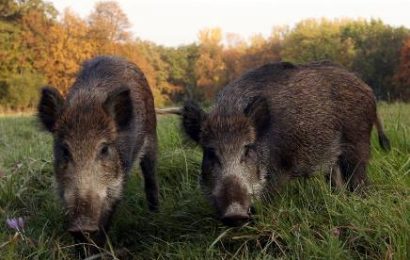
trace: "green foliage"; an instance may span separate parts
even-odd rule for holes
[[[169,48],[163,47],[158,50],[161,54],[161,59],[167,64],[167,68],[168,74],[166,79],[169,83],[174,85],[178,87],[178,91],[171,97],[173,101],[181,100],[185,97],[182,96],[186,95],[190,98],[199,98],[199,93],[195,92],[196,81],[195,66],[196,61],[198,58],[198,47],[195,43],[190,45],[187,45],[176,48]]]
[[[379,99],[388,100],[398,98],[392,90],[394,83],[393,77],[399,66],[400,54],[401,49],[405,41],[410,35],[410,31],[404,27],[395,28],[385,24],[379,20],[371,20],[370,22],[364,21],[358,21],[350,22],[342,29],[341,38],[350,40],[354,43],[355,51],[355,56],[352,62],[350,69],[358,73],[363,80],[372,87],[376,95]]]
[[[2,20],[14,20],[18,13],[19,9],[19,7],[16,1],[10,0],[4,0],[0,2],[0,16]]]
[[[44,85],[45,81],[44,77],[38,74],[33,73],[29,72],[24,72],[20,74],[15,74],[9,75],[7,79],[0,82],[0,105],[9,109],[14,110],[23,110],[29,108],[34,108],[37,104],[39,98],[40,90],[39,92],[40,87]]]
[[[340,36],[343,25],[347,23],[347,20],[335,20],[333,21],[325,19],[320,20],[310,19],[302,21],[296,25],[294,29],[286,35],[284,42],[284,47],[282,51],[282,59],[297,63],[304,63],[324,59],[328,59],[339,63],[345,66],[349,66],[355,54],[355,50],[352,42],[348,39],[342,39]]]
[[[372,87],[377,98],[384,100],[392,100],[400,98],[400,93],[405,91],[404,86],[397,86],[393,76],[397,73],[400,62],[400,53],[405,41],[410,35],[410,31],[403,27],[396,28],[385,24],[379,20],[335,20],[331,21],[324,19],[320,20],[308,19],[297,24],[295,28],[286,35],[283,46],[282,59],[300,63],[304,63],[316,60],[325,59],[329,59],[345,66],[352,71],[356,72],[366,83]]]
[[[401,100],[408,101],[410,101],[410,39],[409,37],[404,45],[401,50],[400,58],[400,62],[398,70],[395,73],[394,80],[395,82],[393,91],[395,92],[394,96]]]
[[[181,102],[188,98],[209,103],[220,89],[246,71],[268,63],[283,60],[299,63],[306,63],[322,59],[328,59],[341,64],[357,74],[374,89],[376,96],[380,99],[389,101],[410,99],[407,68],[409,58],[404,43],[410,36],[410,30],[403,27],[392,27],[379,20],[323,19],[308,19],[300,21],[294,28],[284,27],[275,27],[268,38],[258,34],[246,39],[234,34],[224,34],[220,28],[203,29],[199,32],[197,43],[173,47],[163,47],[151,42],[135,39],[129,31],[130,25],[125,13],[115,1],[104,1],[97,3],[89,15],[84,19],[67,9],[57,20],[57,12],[52,4],[44,0],[5,0],[0,2],[0,81],[8,86],[12,75],[37,74],[65,94],[73,83],[77,72],[83,61],[98,55],[116,55],[125,57],[138,65],[145,74],[154,95],[155,103],[159,107]],[[27,100],[20,98],[9,102],[15,107],[27,107]],[[12,89],[8,88],[0,90],[3,93]],[[15,104],[19,99],[23,104]],[[19,89],[23,91],[32,91],[28,89]],[[3,94],[3,98],[11,96]]]
[[[109,236],[112,247],[106,246],[105,255],[126,259],[312,259],[410,259],[410,182],[410,104],[379,105],[386,132],[392,143],[392,150],[388,153],[383,152],[378,145],[376,133],[372,137],[372,157],[368,172],[372,184],[363,196],[348,192],[334,193],[320,174],[312,178],[294,180],[284,187],[283,192],[270,201],[256,203],[257,213],[253,222],[241,228],[226,228],[215,218],[213,210],[201,194],[197,180],[200,169],[201,151],[181,136],[180,123],[176,116],[159,117],[158,135],[159,139],[158,174],[161,196],[161,210],[157,213],[148,213],[138,166],[134,170],[126,189],[123,202],[118,207]],[[38,124],[33,117],[2,117],[0,121],[0,214],[0,259],[74,259],[73,240],[64,230],[64,215],[53,185],[52,140],[50,135],[38,129]],[[6,218],[22,216],[26,218],[25,231],[18,235],[4,224]]]
[[[10,73],[15,73],[20,71],[22,67],[26,64],[25,59],[26,54],[23,54],[25,49],[22,43],[22,34],[20,26],[12,23],[6,22],[0,20],[0,52],[1,62],[0,71],[0,75],[6,75]],[[33,66],[29,65],[28,67],[30,68]]]
[[[36,105],[39,94],[39,88],[46,83],[45,76],[36,69],[35,58],[39,56],[38,50],[45,50],[44,46],[39,45],[40,41],[34,41],[40,36],[44,38],[44,34],[38,29],[43,29],[48,26],[47,22],[54,19],[56,12],[53,6],[40,0],[17,1],[11,0],[5,0],[0,6],[0,58],[1,62],[0,71],[0,108],[8,110],[23,110],[28,108],[32,108]],[[44,52],[40,55],[45,56]]]

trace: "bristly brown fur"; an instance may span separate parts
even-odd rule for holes
[[[211,111],[207,115],[198,107],[194,108],[197,113],[188,113],[189,109],[185,109],[182,114],[184,122],[195,122],[193,129],[192,124],[184,124],[185,130],[192,138],[191,130],[201,138],[194,138],[204,149],[201,183],[204,191],[213,200],[226,200],[221,197],[224,189],[233,189],[222,184],[227,176],[237,176],[238,187],[248,187],[248,193],[257,194],[261,186],[265,187],[265,191],[282,184],[284,180],[299,176],[309,176],[318,171],[340,174],[328,179],[338,186],[346,185],[351,190],[355,190],[368,182],[366,170],[370,154],[370,135],[373,125],[376,125],[381,146],[385,149],[390,148],[376,111],[376,101],[371,88],[353,74],[343,68],[328,61],[322,61],[309,64],[296,66],[289,63],[280,63],[268,64],[248,72],[222,89],[218,95]],[[221,212],[236,210],[236,218],[243,217],[246,209],[235,204],[229,208],[216,208]],[[270,185],[265,186],[265,178]],[[200,113],[202,120],[197,120]],[[211,143],[212,149],[208,148]]]
[[[83,232],[101,232],[109,228],[109,220],[122,196],[123,188],[130,170],[134,162],[139,158],[145,182],[145,190],[150,210],[158,210],[158,186],[155,176],[155,167],[157,143],[156,130],[156,119],[152,94],[144,75],[136,65],[117,57],[108,57],[102,56],[85,62],[65,100],[61,96],[55,89],[45,88],[42,93],[42,97],[39,104],[39,117],[46,128],[53,133],[54,141],[55,172],[59,193],[68,212],[70,231],[76,234]]]

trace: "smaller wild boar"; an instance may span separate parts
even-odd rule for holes
[[[158,187],[155,175],[155,169],[157,142],[156,129],[156,119],[152,94],[145,77],[137,66],[127,61],[117,57],[109,57],[101,56],[85,62],[65,100],[54,87],[46,87],[42,89],[41,98],[38,107],[38,116],[44,127],[54,136],[54,159],[55,177],[59,194],[67,212],[69,225],[68,231],[81,241],[89,237],[103,244],[103,235],[109,226],[110,219],[121,197],[129,173],[135,160],[139,160],[144,178],[146,195],[149,208],[155,211],[158,207]]]
[[[300,176],[307,177],[318,171],[326,172],[332,185],[340,188],[346,184],[351,191],[367,183],[366,167],[368,163],[370,150],[370,137],[372,126],[376,125],[381,146],[385,149],[389,149],[389,143],[376,112],[376,102],[371,88],[355,76],[344,69],[329,62],[322,62],[296,66],[289,63],[268,64],[247,73],[221,90],[211,111],[207,113],[193,102],[187,102],[181,112],[183,126],[187,134],[202,146],[203,151],[202,170],[200,182],[203,191],[216,209],[221,220],[227,225],[238,226],[249,220],[252,199],[265,192],[269,194],[289,178]]]

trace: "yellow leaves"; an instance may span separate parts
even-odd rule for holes
[[[300,63],[321,59],[330,59],[360,73],[364,79],[385,94],[397,92],[400,96],[404,88],[393,89],[392,85],[409,86],[410,41],[402,50],[400,67],[398,71],[398,54],[402,34],[409,34],[407,29],[401,33],[399,28],[395,29],[385,25],[381,21],[347,20],[308,19],[300,22],[292,30],[287,26],[278,26],[273,28],[271,35],[267,37],[257,34],[247,39],[233,33],[224,34],[220,28],[207,28],[198,32],[198,42],[176,48],[159,46],[153,43],[132,39],[128,18],[117,3],[112,1],[98,2],[88,18],[83,19],[67,8],[57,21],[50,12],[39,8],[28,8],[19,20],[12,23],[0,22],[0,58],[3,62],[0,75],[19,74],[23,72],[38,74],[65,94],[72,84],[81,65],[84,61],[98,55],[117,55],[127,58],[139,66],[144,73],[153,92],[156,103],[159,106],[172,102],[181,102],[186,96],[210,100],[219,89],[248,70],[270,62],[284,60]],[[397,84],[391,84],[393,71],[396,74],[394,80]],[[44,3],[40,0],[35,3]]]
[[[153,91],[157,104],[163,104],[167,101],[163,95],[163,89],[171,88],[171,85],[167,85],[158,81],[156,77],[157,72],[141,52],[138,45],[130,41],[123,41],[127,39],[122,33],[129,26],[127,18],[115,2],[101,2],[96,5],[96,9],[90,16],[88,22],[82,19],[67,8],[63,14],[59,23],[53,24],[49,29],[47,40],[47,55],[44,55],[36,61],[39,69],[46,77],[49,83],[57,88],[65,94],[73,83],[82,63],[86,60],[98,55],[116,55],[126,57],[131,61],[138,65],[144,73]]]
[[[330,20],[323,18],[321,19],[307,19],[298,23],[292,31],[288,33],[283,43],[284,48],[281,54],[283,59],[299,63],[309,62],[310,61],[324,59],[330,59],[338,62],[346,66],[350,65],[350,61],[353,59],[354,53],[354,47],[351,40],[342,38],[341,36],[342,30],[351,20],[341,19]]]
[[[221,45],[222,37],[222,31],[220,28],[216,27],[217,28],[207,28],[200,31],[198,35],[199,41],[201,46],[208,47],[219,46]]]
[[[93,38],[100,40],[98,41],[117,42],[122,42],[126,41],[130,39],[130,33],[127,31],[130,27],[130,23],[127,16],[122,10],[117,2],[113,1],[103,1],[96,4],[93,12],[89,16],[88,20],[90,27],[90,32]]]
[[[196,83],[199,88],[202,88],[203,95],[207,98],[211,98],[214,94],[215,90],[223,84],[225,65],[223,58],[222,33],[221,28],[212,28],[210,29],[204,29],[199,32],[199,45],[200,43],[199,51],[199,55],[196,64],[195,69],[197,77]]]
[[[61,22],[53,25],[49,28],[47,54],[41,59],[42,63],[39,68],[46,76],[50,84],[58,88],[64,93],[65,93],[73,82],[76,73],[79,69],[82,62],[87,59],[92,57],[94,53],[94,45],[91,39],[87,39],[88,29],[87,24],[68,9],[64,12]]]
[[[247,41],[235,34],[231,33],[226,35],[225,40],[222,36],[222,31],[218,28],[202,30],[199,34],[199,55],[196,61],[195,71],[197,87],[202,90],[202,94],[206,99],[210,99],[215,95],[216,91],[222,87],[230,81],[234,80],[247,70],[254,68],[269,62],[274,62],[280,60],[281,38],[286,31],[284,27],[274,31],[276,34],[271,36],[270,38],[266,38],[259,34],[253,36]],[[222,45],[224,41],[228,44],[226,46]]]

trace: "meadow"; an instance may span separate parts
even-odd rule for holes
[[[143,194],[139,167],[134,167],[124,198],[115,215],[112,227],[108,234],[109,240],[104,250],[106,258],[163,259],[388,259],[410,259],[410,103],[383,104],[379,104],[379,112],[383,119],[386,132],[392,144],[392,150],[388,153],[382,151],[378,144],[376,134],[372,134],[372,157],[368,171],[371,183],[363,195],[347,192],[333,192],[320,173],[309,179],[301,179],[290,182],[270,203],[257,202],[255,220],[240,228],[227,228],[216,219],[213,211],[199,190],[197,180],[200,168],[201,151],[182,134],[177,116],[160,116],[158,125],[159,147],[158,175],[161,191],[161,209],[159,213],[149,213]],[[64,229],[64,213],[55,193],[52,164],[52,140],[50,135],[40,129],[39,125],[33,116],[2,116],[0,120],[0,259],[73,259],[74,255],[74,241]],[[23,216],[25,222],[24,229],[18,232],[6,226],[6,219]]]

